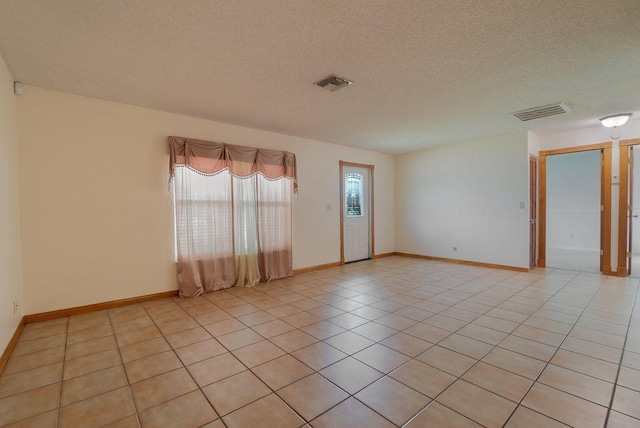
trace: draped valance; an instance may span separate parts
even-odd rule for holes
[[[255,148],[181,137],[172,136],[168,138],[170,149],[170,178],[174,177],[176,165],[185,165],[199,172],[206,174],[214,174],[226,168],[236,177],[247,177],[259,172],[268,179],[289,178],[293,180],[293,191],[297,194],[298,187],[297,183],[296,162],[295,154],[290,152]]]

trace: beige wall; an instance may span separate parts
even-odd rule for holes
[[[396,251],[438,257],[519,267],[528,267],[529,228],[528,165],[528,136],[526,132],[516,133],[430,149],[396,156]]]
[[[23,314],[21,275],[20,246],[19,195],[18,188],[18,164],[16,126],[16,97],[13,93],[13,79],[4,61],[0,55],[0,350],[4,349],[11,338]],[[18,312],[14,315],[14,300],[18,303]]]
[[[171,196],[167,191],[168,169],[167,135],[175,135],[257,147],[288,150],[297,154],[300,194],[294,198],[293,220],[294,269],[339,261],[339,160],[375,165],[375,226],[376,253],[394,252],[393,156],[294,137],[31,87],[26,87],[25,94],[17,100],[21,204],[23,276],[26,310],[29,314],[161,292],[176,289]]]

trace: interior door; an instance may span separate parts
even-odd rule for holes
[[[343,218],[343,232],[344,262],[347,263],[371,258],[370,243],[370,220],[371,212],[370,183],[370,170],[367,168],[345,165],[343,168],[343,174],[342,178],[343,182],[343,210],[342,214]]]

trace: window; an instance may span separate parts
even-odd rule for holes
[[[355,173],[345,174],[345,196],[346,204],[345,202],[346,216],[349,217],[360,217],[364,215],[362,211],[363,202],[362,181],[362,175]]]
[[[170,152],[170,168],[174,193],[175,232],[179,289],[180,295],[194,297],[204,292],[232,286],[255,285],[259,280],[267,281],[292,275],[291,212],[291,194],[297,190],[295,175],[295,157],[293,153],[251,148],[169,136]]]

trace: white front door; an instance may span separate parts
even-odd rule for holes
[[[370,169],[345,165],[343,169],[343,184],[344,194],[342,195],[344,203],[344,209],[342,214],[344,218],[343,226],[344,238],[344,262],[347,263],[371,258],[370,245],[370,175]]]

